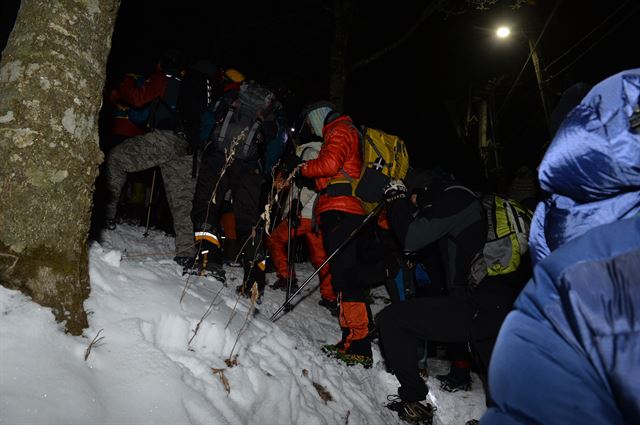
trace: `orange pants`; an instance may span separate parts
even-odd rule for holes
[[[278,278],[288,279],[289,275],[287,256],[288,230],[288,220],[282,220],[275,228],[267,240],[267,246],[275,267]],[[310,260],[312,264],[316,269],[326,260],[327,256],[322,241],[322,236],[318,233],[314,232],[312,228],[312,219],[301,218],[300,225],[297,230],[291,229],[291,237],[298,236],[304,236],[307,244]],[[336,301],[336,296],[331,285],[331,279],[328,265],[326,265],[319,271],[320,283],[320,291],[322,298],[332,301]],[[296,278],[294,274],[291,278]]]

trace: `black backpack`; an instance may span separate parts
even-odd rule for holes
[[[270,115],[274,94],[254,81],[244,81],[240,87],[238,95],[239,107],[233,107],[234,102],[230,102],[225,114],[222,110],[217,116],[224,116],[214,130],[212,138],[215,142],[217,150],[227,152],[232,146],[234,142],[238,143],[235,147],[235,157],[244,160],[254,160],[259,158],[258,146],[264,139],[262,132],[262,121],[264,117]],[[244,136],[239,135],[244,131]],[[236,139],[241,136],[241,140]]]
[[[182,81],[180,75],[166,75],[167,79],[164,96],[156,98],[151,104],[149,121],[147,125],[149,129],[156,129],[173,130],[177,132],[182,132],[182,121],[178,113],[178,102],[180,95]]]
[[[206,117],[205,111],[212,111],[212,107],[215,103],[216,93],[218,86],[214,81],[213,77],[204,74],[196,70],[190,69],[183,79],[179,96],[177,110],[178,116],[182,123],[185,137],[188,142],[190,151],[195,154],[205,146],[201,137],[202,128],[205,124],[203,121]],[[209,132],[210,133],[212,126],[209,121]]]

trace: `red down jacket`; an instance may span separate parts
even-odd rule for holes
[[[326,188],[329,182],[334,179],[344,179],[343,169],[352,179],[360,176],[362,162],[359,145],[359,133],[348,116],[340,116],[323,127],[323,144],[317,158],[306,162],[300,170],[303,176],[315,179],[316,188],[320,191]],[[353,214],[364,215],[364,212],[358,199],[352,196],[330,196],[325,193],[320,195],[316,209],[316,214],[331,210],[341,211]]]

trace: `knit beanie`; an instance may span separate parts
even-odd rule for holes
[[[327,116],[332,110],[329,106],[323,106],[310,111],[307,116],[308,121],[311,127],[313,133],[317,136],[322,137],[322,129],[324,126],[324,121]]]

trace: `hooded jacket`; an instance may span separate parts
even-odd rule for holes
[[[534,265],[562,245],[592,228],[636,215],[640,212],[640,143],[639,128],[631,129],[629,123],[634,108],[638,108],[638,99],[640,95],[640,69],[620,73],[601,82],[568,114],[547,151],[539,167],[539,178],[541,189],[551,195],[544,201],[538,204],[531,227],[530,243]]]
[[[539,167],[539,178],[542,188],[549,193],[548,199],[538,205],[531,230],[530,245],[535,266],[533,276],[515,303],[515,310],[509,314],[502,328],[491,360],[489,383],[493,404],[482,419],[480,424],[535,423],[546,424],[589,423],[625,424],[640,423],[640,212],[640,123],[633,120],[640,120],[640,68],[617,74],[599,83],[565,119]]]
[[[335,210],[360,215],[364,214],[360,201],[355,196],[331,196],[324,192],[331,180],[345,178],[345,173],[352,178],[359,178],[362,165],[359,140],[360,136],[358,131],[348,116],[340,116],[325,125],[322,130],[323,136],[323,144],[317,158],[306,162],[301,168],[301,175],[315,179],[316,188],[322,193],[319,197],[316,209],[317,214],[331,210]]]

